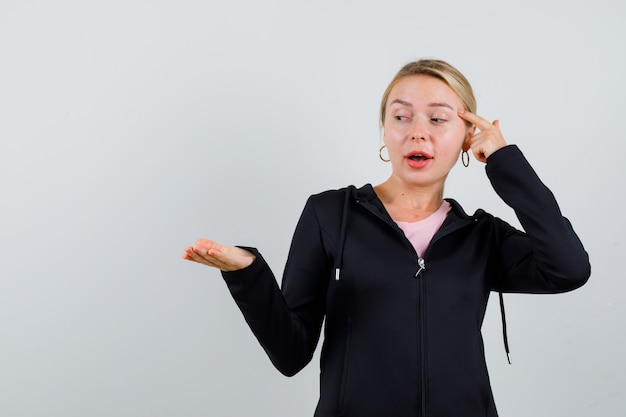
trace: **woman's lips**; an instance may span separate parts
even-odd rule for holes
[[[423,168],[429,164],[433,157],[427,153],[423,152],[413,152],[408,154],[405,158],[407,162],[410,167],[420,169],[418,168]]]

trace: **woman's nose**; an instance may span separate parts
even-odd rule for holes
[[[428,131],[427,127],[426,122],[423,121],[419,119],[416,119],[413,127],[411,140],[425,140],[428,136]]]

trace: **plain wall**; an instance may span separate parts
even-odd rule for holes
[[[217,271],[181,260],[183,248],[199,237],[258,247],[280,277],[293,230],[308,195],[327,189],[385,181],[390,167],[379,160],[378,106],[383,89],[404,63],[422,57],[443,58],[459,68],[473,83],[482,117],[499,120],[507,141],[518,145],[553,192],[590,253],[593,277],[581,290],[558,296],[506,295],[508,327],[514,365],[508,366],[502,345],[497,298],[490,303],[483,330],[495,400],[502,416],[623,416],[626,406],[624,242],[624,128],[626,5],[622,0],[501,2],[484,0],[447,2],[323,0],[313,2],[236,0],[222,1],[62,1],[0,0],[0,416],[7,417],[311,416],[318,395],[318,357],[296,377],[286,379],[274,369],[243,320]],[[513,212],[500,201],[491,188],[481,165],[473,159],[469,168],[454,167],[445,192],[471,212],[480,207],[517,225]]]

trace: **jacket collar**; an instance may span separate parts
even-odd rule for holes
[[[379,212],[387,217],[389,217],[382,203],[375,192],[372,185],[368,183],[359,188],[349,187],[348,192],[351,192],[352,198],[358,202],[362,203],[366,202],[376,207]],[[445,200],[449,202],[452,208],[443,226],[458,221],[474,221],[484,217],[486,213],[481,209],[476,210],[473,215],[468,215],[459,203],[455,200],[451,198],[445,198]]]

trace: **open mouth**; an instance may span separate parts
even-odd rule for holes
[[[424,161],[433,158],[429,155],[424,153],[416,153],[414,154],[408,156],[408,157],[410,160],[417,161]]]

